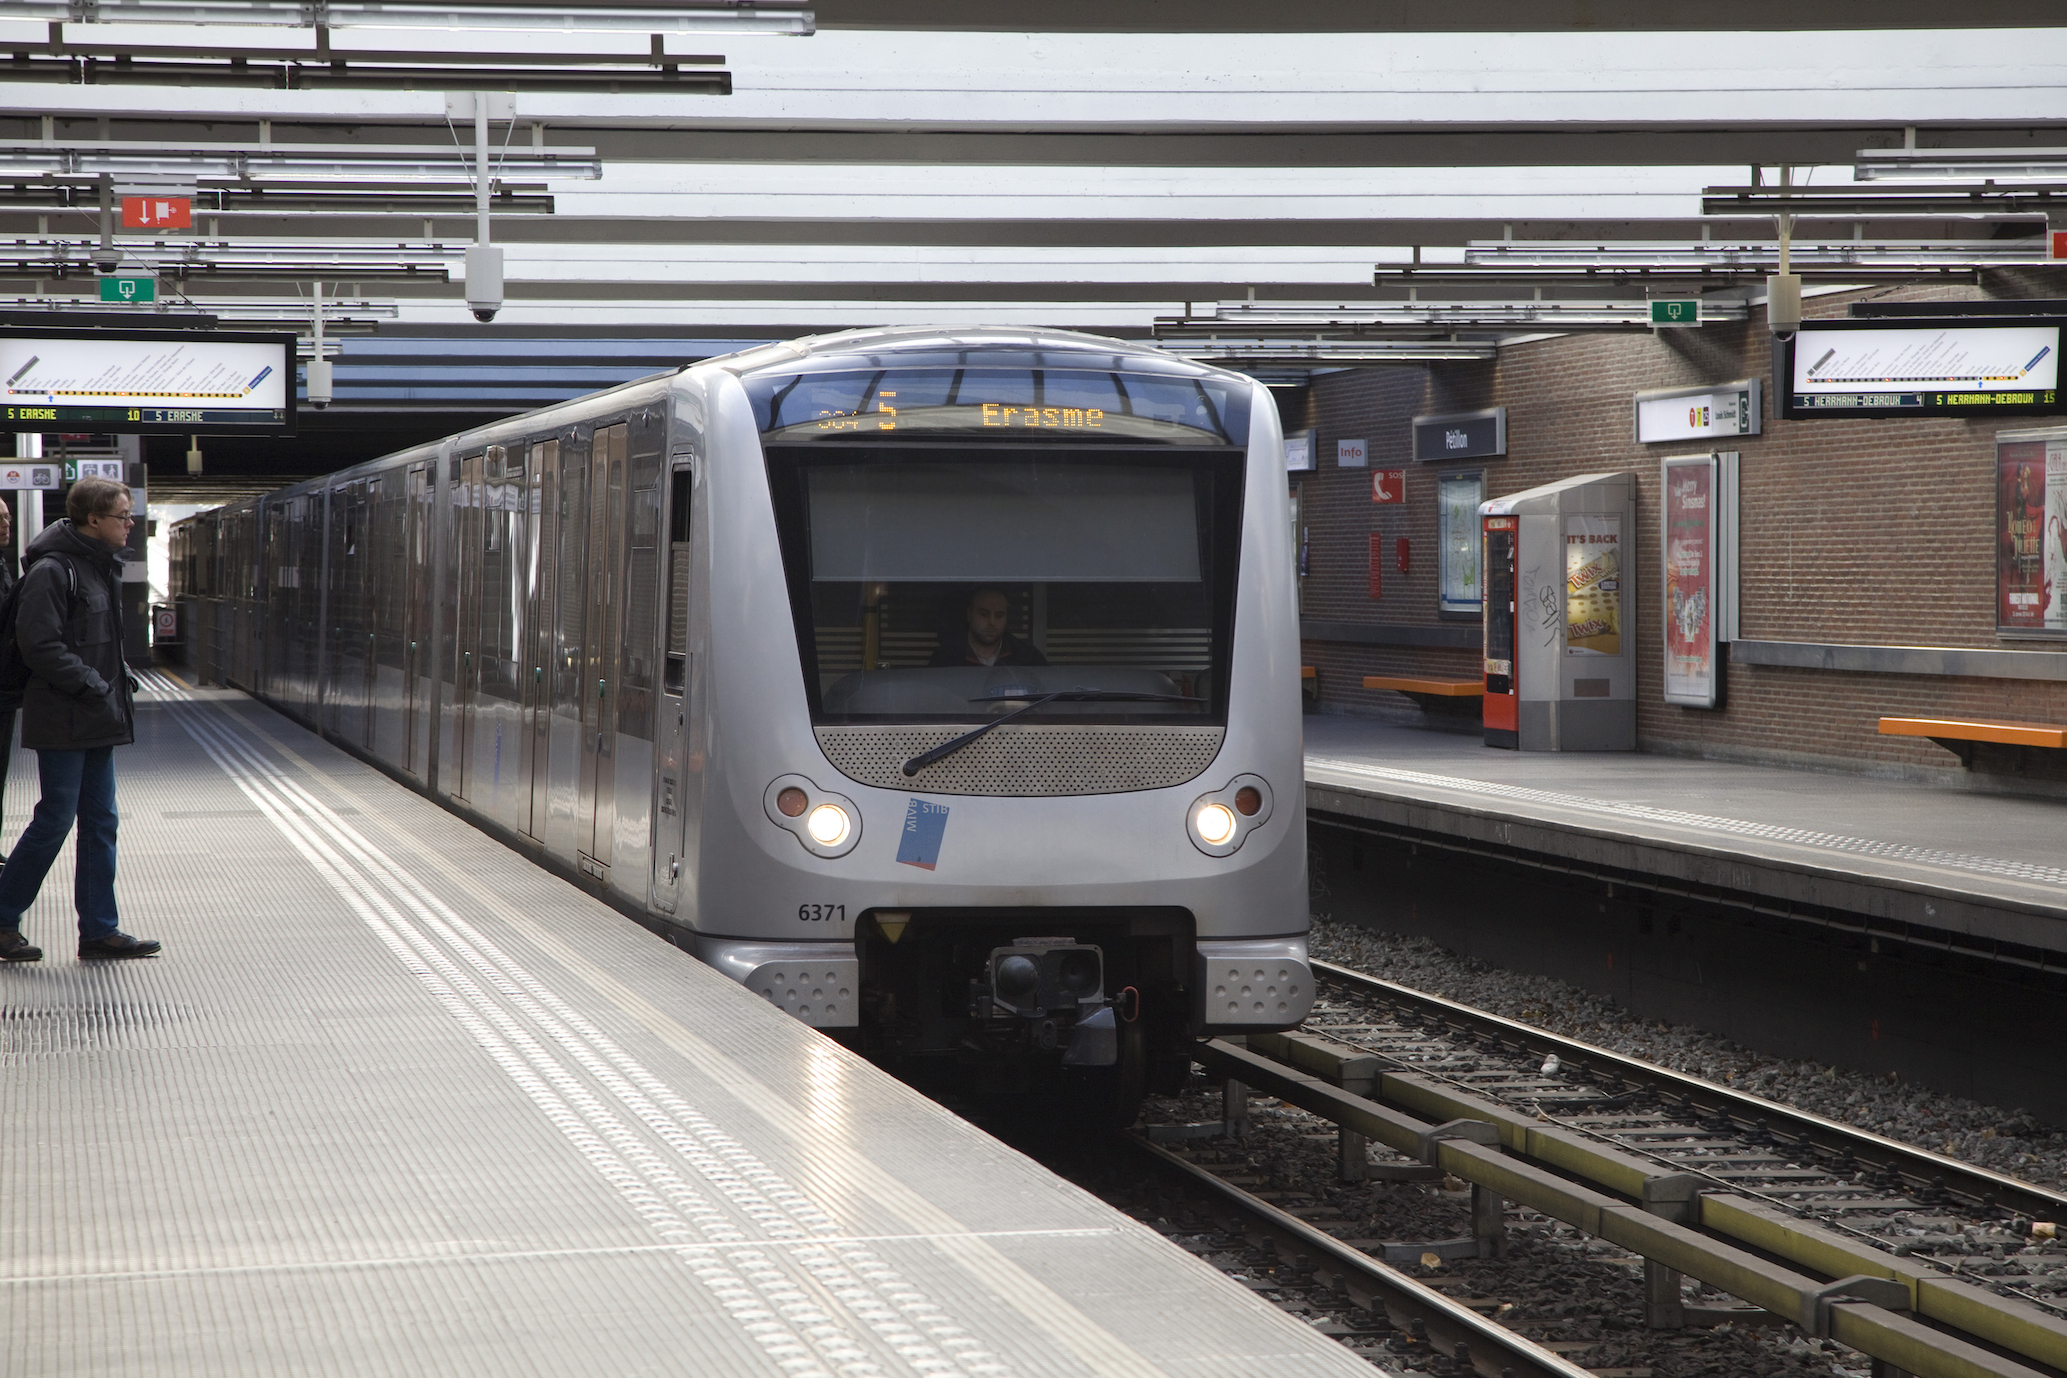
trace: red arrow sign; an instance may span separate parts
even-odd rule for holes
[[[121,222],[124,229],[185,229],[191,227],[191,199],[186,196],[124,196],[121,202]]]

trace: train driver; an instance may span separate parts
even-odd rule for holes
[[[1048,664],[1046,658],[1036,646],[1011,634],[1007,629],[1010,613],[1009,598],[997,588],[981,587],[970,593],[963,606],[966,631],[961,635],[947,634],[929,662],[932,667],[1010,665],[1031,666]]]

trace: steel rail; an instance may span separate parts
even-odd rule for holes
[[[1465,1307],[1440,1292],[1329,1235],[1197,1165],[1130,1132],[1120,1136],[1168,1174],[1181,1178],[1188,1186],[1235,1207],[1257,1225],[1261,1233],[1316,1260],[1314,1272],[1325,1277],[1332,1270],[1334,1287],[1364,1309],[1384,1312],[1394,1325],[1411,1332],[1418,1320],[1429,1344],[1459,1363],[1467,1373],[1512,1374],[1514,1378],[1592,1378],[1590,1371]]]
[[[2001,1209],[2040,1219],[2067,1220],[2067,1193],[2018,1179],[1692,1075],[1667,1068],[1329,962],[1317,960],[1311,964],[1318,978],[1532,1054],[1556,1054],[1563,1066],[1619,1081],[1628,1088],[1652,1090],[1665,1100],[1705,1114],[1725,1117],[1742,1130],[1763,1130],[1779,1138],[1854,1159],[1859,1163],[1894,1171],[1916,1189],[1940,1189],[1971,1206]]]
[[[1372,1100],[1264,1054],[1216,1039],[1193,1053],[1201,1065],[1487,1190],[1699,1281],[1920,1378],[2039,1378],[2024,1356],[2057,1370],[2067,1350],[2067,1327],[2026,1307],[2009,1304],[1971,1285],[1916,1270],[1908,1261],[1875,1254],[1810,1225],[1726,1195],[1670,1190],[1690,1179],[1478,1096],[1462,1094],[1412,1073],[1383,1073]],[[1298,1036],[1251,1035],[1252,1042],[1278,1040],[1295,1052]],[[1305,1053],[1338,1058],[1316,1040],[1307,1040]],[[1837,1281],[1823,1283],[1802,1268]]]

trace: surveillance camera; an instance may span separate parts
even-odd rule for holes
[[[98,249],[91,256],[95,271],[102,274],[111,274],[119,269],[121,262],[121,255],[119,251],[111,249]]]
[[[503,287],[504,269],[503,251],[499,246],[477,244],[467,249],[465,257],[465,300],[476,319],[485,323],[492,320],[504,303]]]
[[[328,360],[317,358],[309,360],[306,373],[306,388],[308,400],[314,408],[321,410],[327,408],[333,397],[333,366]]]

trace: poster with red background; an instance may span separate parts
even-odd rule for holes
[[[2039,631],[2060,618],[2050,605],[2046,565],[2047,443],[2043,440],[1998,443],[1997,585],[1998,589],[1998,627],[2003,630]]]
[[[1664,696],[1667,702],[1712,708],[1716,701],[1716,661],[1714,566],[1715,542],[1715,462],[1707,456],[1662,463],[1664,586]]]

